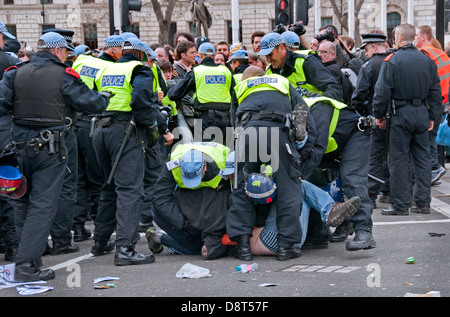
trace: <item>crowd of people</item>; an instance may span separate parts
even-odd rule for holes
[[[281,261],[298,258],[306,248],[327,248],[329,242],[342,242],[354,233],[354,237],[344,245],[347,251],[375,249],[371,216],[378,200],[391,205],[381,210],[381,215],[408,215],[409,211],[430,214],[431,186],[437,185],[447,169],[439,162],[436,140],[437,127],[448,107],[450,58],[436,43],[430,27],[402,24],[394,29],[393,44],[381,30],[374,30],[362,35],[362,45],[357,49],[353,38],[339,34],[333,25],[324,26],[310,42],[306,40],[303,25],[279,26],[271,32],[253,32],[250,47],[239,43],[216,42],[187,33],[178,33],[171,44],[147,44],[131,32],[108,36],[100,47],[94,48],[72,42],[74,31],[55,29],[44,30],[34,53],[19,47],[20,43],[0,21],[0,149],[0,240],[5,260],[16,263],[15,278],[19,281],[47,280],[56,277],[52,269],[42,270],[42,256],[72,253],[80,250],[76,242],[93,239],[92,254],[99,257],[115,250],[114,262],[116,266],[146,264],[155,262],[155,254],[167,249],[170,253],[196,255],[210,260],[230,255],[248,262],[256,255],[274,255]],[[134,250],[142,232],[148,241],[149,252],[144,254]],[[90,219],[95,224],[93,233],[85,226]]]

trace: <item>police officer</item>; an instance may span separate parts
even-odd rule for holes
[[[386,58],[381,67],[378,81],[375,87],[375,94],[373,100],[373,112],[378,126],[383,129],[387,127],[385,117],[388,112],[391,117],[389,131],[389,166],[390,172],[392,205],[388,208],[382,210],[382,215],[408,215],[408,209],[413,199],[420,212],[429,213],[431,197],[430,181],[431,169],[429,135],[429,131],[433,129],[434,122],[441,113],[442,101],[440,82],[436,65],[431,59],[420,52],[412,43],[415,37],[415,26],[408,24],[403,24],[395,28],[395,46],[397,51]],[[409,179],[408,166],[411,159],[413,165],[415,186],[413,198],[411,192],[411,183]],[[392,111],[388,111],[388,105],[392,100]]]
[[[75,132],[77,137],[78,153],[78,181],[76,202],[74,208],[73,233],[73,238],[75,242],[83,241],[91,237],[91,231],[85,228],[85,224],[89,210],[94,220],[97,211],[101,188],[103,184],[103,179],[98,161],[92,143],[92,138],[95,126],[96,118],[95,114],[84,112],[79,112],[75,126]],[[86,52],[90,48],[85,45],[80,45],[75,48],[76,59],[73,64],[73,69],[79,73],[80,77],[87,86],[92,89],[94,88],[95,75],[104,68],[112,63],[121,57],[122,49],[124,40],[118,35],[112,35],[104,39],[104,49],[101,57],[94,57]]]
[[[143,181],[144,173],[144,148],[148,142],[146,131],[147,127],[153,126],[156,120],[156,114],[158,110],[158,95],[154,93],[149,82],[153,77],[152,70],[141,61],[146,59],[145,46],[138,38],[128,38],[124,44],[122,57],[114,63],[106,67],[96,78],[95,84],[99,91],[110,90],[115,94],[98,124],[93,137],[93,144],[103,171],[105,179],[112,177],[102,188],[98,211],[95,224],[93,254],[100,255],[112,250],[110,239],[111,234],[116,230],[116,249],[114,265],[127,265],[153,263],[155,259],[153,253],[145,254],[138,253],[134,249],[135,245],[139,238],[138,226],[144,195]],[[113,166],[117,166],[115,174],[111,174]],[[124,151],[119,152],[122,146]]]
[[[152,128],[155,135],[159,134],[159,136],[153,138],[153,142],[147,145],[145,151],[145,163],[144,184],[145,196],[139,223],[139,232],[146,232],[150,227],[154,229],[153,222],[153,214],[154,208],[152,203],[153,189],[155,183],[160,175],[162,167],[167,156],[167,147],[171,145],[173,141],[173,134],[169,131],[168,122],[169,118],[163,115],[161,111],[157,111],[157,116],[156,125]],[[152,81],[148,83],[153,88],[153,92],[159,95],[159,101],[161,101],[161,93],[167,93],[167,89],[165,84],[165,80],[158,65],[156,63],[157,54],[146,44],[147,63],[152,70],[153,76]],[[156,254],[157,249],[154,250]]]
[[[348,108],[346,104],[324,96],[303,98],[310,108],[310,112],[316,126],[316,136],[312,153],[310,159],[304,162],[302,169],[305,173],[305,179],[311,179],[316,168],[328,169],[339,174],[342,180],[342,188],[347,197],[359,196],[361,200],[360,206],[357,212],[349,219],[353,224],[355,235],[354,239],[346,244],[346,249],[350,251],[375,248],[376,243],[372,235],[372,222],[371,217],[373,209],[368,193],[367,184],[371,143],[370,125],[367,125],[367,131],[364,125],[358,124],[361,116]],[[320,237],[316,241],[320,241]]]
[[[55,277],[53,270],[40,270],[41,257],[46,247],[47,240],[57,209],[66,169],[66,149],[64,145],[64,139],[68,129],[65,123],[65,108],[68,104],[76,111],[88,110],[94,113],[101,113],[107,106],[109,93],[100,94],[89,89],[79,78],[79,74],[63,63],[68,45],[62,36],[52,31],[41,36],[38,43],[38,51],[30,62],[6,72],[0,84],[0,104],[3,109],[12,109],[13,126],[12,137],[24,165],[24,174],[27,179],[29,191],[20,199],[13,202],[17,233],[21,237],[15,261],[15,279],[19,281],[48,280]]]
[[[289,137],[289,133],[283,129],[287,115],[292,114],[294,106],[301,104],[306,107],[301,97],[285,77],[275,74],[262,76],[263,70],[255,66],[250,66],[244,73],[241,83],[236,86],[235,100],[233,107],[237,104],[236,116],[239,121],[238,126],[245,130],[239,132],[236,148],[238,176],[237,181],[237,189],[232,190],[231,203],[227,216],[227,232],[231,240],[237,242],[237,257],[242,260],[252,260],[252,254],[250,244],[250,239],[256,218],[256,212],[255,205],[249,200],[245,191],[245,174],[260,172],[260,164],[270,164],[274,173],[278,194],[275,202],[277,209],[278,243],[277,260],[286,260],[299,257],[302,251],[294,245],[299,243],[301,239],[301,230],[298,218],[300,214],[301,206],[300,161],[300,157],[293,142]],[[270,152],[272,157],[267,157]]]
[[[155,185],[153,200],[155,211],[154,218],[157,225],[169,235],[154,241],[158,234],[149,229],[146,234],[150,247],[154,247],[154,242],[163,244],[182,254],[197,254],[201,252],[205,259],[212,260],[225,255],[227,250],[220,241],[225,232],[226,225],[227,203],[231,188],[224,175],[226,168],[226,159],[230,152],[229,148],[221,144],[213,142],[179,143],[173,149],[169,160],[163,167],[159,178]]]
[[[319,93],[334,99],[342,100],[343,94],[342,88],[333,76],[326,70],[321,61],[315,54],[304,55],[295,53],[287,49],[284,40],[280,34],[272,32],[265,35],[261,41],[261,48],[259,55],[266,56],[268,62],[271,63],[265,74],[279,74],[287,78],[291,84],[302,96],[309,92]]]
[[[372,33],[361,35],[363,42],[361,48],[365,50],[365,54],[368,59],[363,65],[358,75],[356,87],[352,95],[351,103],[350,107],[363,116],[372,115],[372,102],[375,86],[383,60],[389,55],[386,45],[386,36],[382,34]],[[370,178],[368,179],[369,196],[375,209],[378,192],[382,191],[383,195],[380,199],[384,202],[390,202],[389,172],[387,164],[386,130],[382,130],[377,127],[374,131],[372,137],[372,144],[369,173],[374,176],[385,181],[384,186]]]
[[[214,47],[211,43],[207,42],[201,45],[198,50],[201,60],[201,64],[194,67],[192,72],[186,74],[184,78],[177,83],[175,87],[171,88],[168,94],[169,98],[174,101],[179,101],[191,91],[196,93],[193,106],[195,111],[199,112],[202,120],[202,133],[209,127],[219,127],[222,131],[222,136],[226,136],[226,127],[230,126],[230,122],[229,114],[232,92],[235,85],[231,72],[224,66],[215,64],[213,58],[215,51]],[[205,136],[204,140],[210,139]]]
[[[230,64],[230,65],[233,72],[233,76],[235,81],[235,84],[237,84],[241,81],[242,75],[246,68],[250,66],[248,61],[249,59],[248,52],[242,49],[239,49],[231,53],[230,59],[226,62]]]
[[[53,244],[51,248],[48,246],[45,254],[49,254],[54,255],[70,253],[79,251],[79,246],[76,244],[72,244],[72,236],[71,232],[73,223],[74,210],[76,202],[78,175],[78,149],[76,135],[74,129],[74,124],[77,120],[77,114],[70,105],[66,109],[66,123],[68,127],[68,133],[65,138],[65,142],[68,152],[66,173],[59,203],[58,204],[58,211],[50,232]],[[49,29],[43,30],[42,35],[50,32],[54,32],[63,36],[66,41],[70,51],[66,52],[66,56],[64,61],[68,66],[72,66],[72,58],[74,47],[72,43],[74,32],[70,30],[60,29]]]
[[[15,254],[17,251],[18,239],[16,234],[14,225],[13,208],[6,197],[0,197],[0,242],[4,242],[6,247],[4,257],[6,261],[14,261]],[[3,51],[8,41],[17,39],[13,35],[9,33],[5,25],[0,21],[0,81],[3,77],[3,74],[6,69],[21,62],[20,60]],[[0,148],[3,149],[11,140],[10,130],[11,124],[11,116],[10,112],[2,112],[0,115]]]

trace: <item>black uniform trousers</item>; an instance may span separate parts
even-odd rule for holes
[[[93,138],[93,143],[99,163],[100,161],[105,182],[102,188],[99,203],[98,211],[95,220],[94,240],[101,243],[107,242],[115,229],[116,233],[116,246],[134,246],[139,238],[138,228],[142,205],[144,200],[144,189],[143,185],[144,171],[144,156],[143,145],[134,128],[126,145],[120,159],[112,182],[109,186],[106,182],[118,153],[125,135],[126,126],[113,124],[108,127],[104,127],[100,126],[96,128]],[[143,137],[143,133],[138,134]]]
[[[349,219],[353,224],[354,231],[364,230],[372,232],[372,222],[371,218],[373,210],[373,206],[368,194],[368,178],[371,143],[371,136],[364,132],[357,131],[350,136],[345,145],[340,158],[339,171],[342,181],[343,191],[347,197],[359,196],[361,200],[360,206],[357,212]]]
[[[375,200],[377,196],[380,191],[386,196],[390,196],[390,189],[389,170],[387,162],[387,157],[386,152],[388,149],[386,142],[387,134],[387,130],[376,127],[372,135],[372,146],[371,150],[370,161],[369,174],[370,174],[386,182],[382,184],[370,178],[368,179],[369,195],[371,200]]]
[[[144,185],[145,196],[144,200],[140,219],[143,225],[149,224],[153,221],[154,217],[154,207],[152,201],[154,184],[155,184],[161,172],[162,167],[165,161],[165,153],[166,149],[163,143],[165,143],[165,139],[161,136],[159,136],[157,141],[151,148],[147,147],[145,149],[145,162]]]
[[[80,226],[84,226],[87,219],[88,212],[90,212],[93,218],[95,218],[98,206],[98,202],[100,197],[101,188],[104,181],[92,142],[92,137],[90,136],[91,122],[80,118],[75,125],[75,132],[77,137],[78,151],[78,178],[77,197],[74,212],[74,218],[73,227]]]
[[[389,141],[389,164],[391,179],[391,196],[393,201],[392,206],[397,210],[408,210],[412,199],[412,185],[409,174],[411,161],[414,174],[414,200],[419,207],[429,207],[431,199],[431,166],[429,136],[429,114],[427,108],[424,106],[415,107],[411,105],[407,105],[400,108],[396,109],[396,115],[392,116],[391,123]]]
[[[41,256],[46,249],[48,237],[57,212],[60,195],[66,173],[66,160],[60,160],[60,153],[52,154],[48,154],[48,150],[44,147],[40,151],[38,155],[34,157],[28,157],[24,150],[18,151],[23,161],[24,174],[27,180],[27,193],[19,199],[10,200],[14,207],[14,217],[17,234],[20,240],[17,253],[15,260],[16,264],[26,263],[32,261],[40,261]]]
[[[231,240],[236,240],[239,235],[252,235],[252,231],[256,221],[256,210],[254,202],[247,195],[244,188],[246,180],[243,170],[245,165],[249,165],[245,168],[249,171],[255,166],[258,173],[260,164],[270,164],[274,171],[277,188],[277,196],[274,202],[277,210],[276,220],[278,231],[277,238],[278,246],[289,247],[296,243],[300,243],[302,235],[299,218],[301,212],[302,194],[301,190],[299,162],[300,157],[286,132],[282,131],[279,127],[253,126],[251,120],[244,131],[240,134],[237,152],[238,158],[238,188],[233,190],[231,197],[231,205],[227,214],[227,232]],[[271,155],[271,160],[267,161],[266,155]]]
[[[65,142],[67,150],[67,167],[65,171],[65,176],[58,204],[57,213],[50,232],[52,241],[65,245],[70,244],[72,239],[71,233],[73,221],[75,203],[76,201],[77,190],[78,158],[78,152],[76,135],[73,128],[69,128],[68,132],[65,137]]]

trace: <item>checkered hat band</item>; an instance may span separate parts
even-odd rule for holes
[[[131,45],[125,46],[122,48],[125,50],[139,50],[145,52],[146,52],[146,50],[144,46],[140,45],[131,44],[133,45],[129,46]]]
[[[182,170],[181,169],[181,174],[185,177],[191,179],[196,177],[200,175],[200,173],[201,175],[203,171],[204,163],[200,169],[196,171],[191,173],[187,173]]]
[[[73,37],[71,36],[69,36],[63,35],[64,39],[71,41],[72,41]]]
[[[274,41],[266,44],[265,42],[264,45],[261,45],[261,49],[263,49],[275,47],[284,43],[285,43],[283,39],[279,39],[279,40]]]
[[[64,42],[48,42],[50,43],[46,43],[43,45],[38,46],[37,48],[47,48],[51,49],[55,48],[64,47],[66,46],[66,43]]]
[[[385,40],[384,39],[376,38],[366,38],[368,39],[364,39],[363,42],[364,43],[370,43],[381,42],[385,42]]]
[[[121,47],[123,44],[123,42],[113,42],[109,43],[106,43],[104,47],[106,48],[115,47]]]

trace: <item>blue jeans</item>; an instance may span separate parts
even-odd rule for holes
[[[333,199],[328,193],[308,181],[302,180],[301,184],[302,194],[302,208],[299,220],[302,231],[302,236],[301,243],[298,245],[301,247],[305,241],[308,227],[309,215],[311,208],[315,209],[320,213],[322,221],[326,222],[329,214],[335,201]],[[267,217],[263,231],[277,232],[276,217],[276,209],[275,204],[272,204],[268,217]]]

